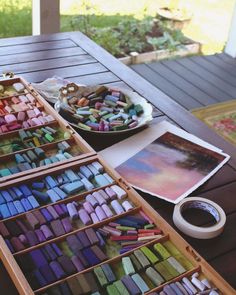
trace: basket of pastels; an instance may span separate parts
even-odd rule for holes
[[[73,83],[69,83],[59,91],[59,99],[55,105],[55,109],[74,127],[88,132],[95,133],[111,134],[128,132],[135,129],[142,127],[152,120],[152,107],[145,99],[135,92],[129,90],[104,86],[80,86]]]

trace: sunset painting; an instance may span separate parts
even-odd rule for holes
[[[149,193],[153,194],[171,202],[176,203],[182,198],[195,186],[205,178],[225,159],[224,155],[218,153],[187,140],[172,133],[167,132],[161,136],[142,150],[116,168],[119,173],[126,178],[129,183],[135,187]]]

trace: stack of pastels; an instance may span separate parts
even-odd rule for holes
[[[19,264],[33,289],[37,289],[44,286],[93,266],[106,260],[107,256],[101,246],[99,237],[93,228],[89,228],[76,234],[67,236],[66,239],[56,244],[54,243],[50,243],[26,253],[21,255],[17,255],[16,258]]]
[[[97,295],[101,294],[116,295],[140,295],[149,292],[153,289],[177,277],[186,271],[182,265],[170,254],[163,244],[157,242],[152,249],[149,247],[141,247],[140,249],[136,250],[129,256],[122,257],[121,260],[112,263],[112,265],[105,263],[95,267],[92,271],[84,273],[82,278],[79,273],[79,275],[69,278],[64,282],[46,290],[45,294],[52,295],[57,294],[66,295],[89,294]],[[180,295],[197,294],[189,292],[188,294],[189,289],[184,289],[186,284],[187,285],[191,284],[193,288],[191,289],[193,292],[194,284],[196,287],[196,279],[192,280],[192,285],[189,281],[188,278],[183,278],[181,283],[171,283],[171,291],[167,284],[164,288],[165,292],[159,294],[164,295]],[[156,265],[164,261],[167,261],[166,268],[156,268]],[[88,278],[90,281],[89,288],[83,287],[84,283]],[[170,242],[166,243],[174,252],[178,251],[173,244],[170,247]],[[210,283],[205,278],[201,283],[206,285]],[[185,282],[182,289],[177,285],[182,285],[182,282]],[[208,288],[201,288],[196,289],[201,291]],[[171,293],[172,288],[175,290]]]
[[[144,213],[141,210],[138,215],[129,215],[114,221],[108,224],[103,226],[102,228],[98,230],[101,235],[105,237],[110,239],[110,242],[119,244],[119,254],[122,254],[126,252],[136,248],[151,240],[160,238],[163,236],[161,230],[157,229],[153,222],[149,218],[147,219],[140,215]]]
[[[70,138],[67,132],[64,133],[60,128],[56,127],[53,128],[48,126],[43,127],[33,130],[21,130],[16,134],[12,134],[10,138],[9,136],[5,137],[2,134],[0,149],[0,155],[4,155],[20,151],[26,149],[39,147],[43,145],[51,143],[59,140],[66,139]]]
[[[30,184],[23,184],[0,190],[0,218],[5,219],[29,211],[38,207],[41,205],[60,201],[70,196],[100,187],[109,185],[114,183],[114,181],[104,170],[103,166],[98,162],[93,162],[90,164],[81,166],[73,170],[69,169],[58,175],[51,176],[49,175]]]
[[[116,212],[109,203],[117,197],[111,187],[108,192],[113,193],[113,196],[106,193],[107,187],[106,189],[95,192],[86,196],[85,200],[78,202],[74,201],[66,204],[60,203],[61,204],[50,205],[28,213],[15,220],[8,220],[0,222],[0,233],[4,238],[12,253],[17,252],[32,246],[37,245],[48,240],[61,236],[73,230],[76,230],[88,225],[102,221],[115,215]],[[129,208],[134,208],[129,200],[123,201],[122,205],[125,202],[130,204]],[[123,191],[123,195],[127,194],[119,186],[120,192]],[[106,195],[107,199],[102,198]],[[99,202],[102,203],[99,207]],[[118,204],[120,201],[118,198]]]
[[[89,87],[83,91],[75,84],[72,83],[60,89],[62,100],[67,102],[67,104],[63,103],[61,104],[61,108],[65,111],[69,113],[72,118],[78,125],[80,127],[86,130],[102,131],[116,131],[135,128],[139,124],[138,117],[142,115],[144,111],[142,105],[133,103],[129,97],[119,90],[114,90],[103,86],[97,87],[96,91],[89,91]]]
[[[53,151],[49,148],[47,150],[42,148],[38,147],[34,149],[28,150],[22,153],[17,153],[13,155],[13,161],[10,161],[6,164],[0,165],[0,177],[11,175],[24,171],[50,164],[69,159],[80,154],[77,148],[73,154],[68,152],[71,148],[70,144],[66,141],[61,141],[63,142],[58,143],[56,148],[52,147]]]
[[[22,83],[18,82],[16,83],[11,84],[13,85],[6,85],[0,84],[0,97],[4,98],[10,96],[17,96],[24,93],[25,93],[26,95],[27,91],[25,87]]]

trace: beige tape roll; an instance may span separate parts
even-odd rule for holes
[[[210,239],[215,237],[221,234],[224,228],[226,220],[226,216],[224,211],[219,205],[212,201],[204,198],[196,197],[190,197],[183,200],[175,206],[173,214],[173,221],[177,228],[188,236],[200,239]],[[213,216],[217,223],[209,227],[201,227],[193,225],[185,220],[181,212],[191,208],[195,208],[209,212]]]

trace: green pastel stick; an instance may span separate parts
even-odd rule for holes
[[[161,243],[158,243],[154,245],[154,248],[157,252],[162,258],[162,259],[166,259],[170,257],[171,255],[168,251]]]
[[[149,278],[155,286],[159,286],[163,283],[166,281],[161,277],[161,276],[154,268],[150,267],[148,267],[146,271],[146,273]]]
[[[78,126],[83,129],[87,130],[91,130],[91,127],[86,125],[82,123],[79,123]]]
[[[155,225],[153,224],[148,224],[144,226],[144,229],[151,229],[155,227]]]
[[[107,290],[108,295],[120,295],[120,293],[114,284],[107,286],[106,290]]]
[[[141,248],[141,250],[149,260],[152,264],[154,264],[158,262],[159,260],[159,258],[147,247],[145,246]]]
[[[116,229],[123,231],[133,230],[137,230],[136,229],[135,227],[121,226],[116,226]]]
[[[54,137],[53,137],[49,134],[47,133],[43,136],[48,140],[46,141],[53,142],[54,141]]]
[[[94,273],[96,276],[99,282],[102,287],[108,284],[107,278],[106,277],[101,267],[97,267],[93,269]]]
[[[174,278],[175,276],[172,275],[174,274],[171,274],[165,266],[164,262],[163,264],[164,260],[163,262],[160,262],[154,265],[154,267],[166,281],[168,281]]]
[[[175,256],[181,254],[180,252],[173,243],[168,240],[168,241],[163,242],[163,245],[169,253],[173,256]]]
[[[186,270],[190,270],[193,269],[194,266],[193,265],[188,259],[181,254],[175,256],[176,260],[180,262],[180,263]]]
[[[138,260],[143,268],[145,268],[149,266],[150,266],[150,262],[149,261],[146,257],[141,250],[135,250],[134,253],[135,256]]]
[[[120,295],[130,295],[130,294],[125,286],[121,280],[119,280],[113,283],[113,285],[115,285],[117,289],[118,290]]]
[[[166,260],[165,259],[162,263],[168,271],[173,277],[175,277],[179,276],[179,272]]]
[[[135,270],[132,263],[131,259],[128,257],[123,257],[122,260],[123,269],[124,269],[126,275],[130,275],[135,273]]]
[[[184,274],[182,273],[186,272],[186,270],[174,257],[170,257],[166,260],[181,274]]]
[[[134,254],[132,254],[129,256],[137,272],[140,272],[142,269],[142,267],[140,263],[137,258],[136,258]]]

